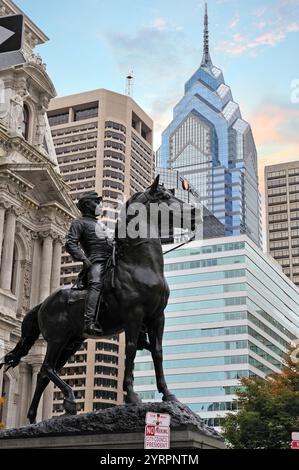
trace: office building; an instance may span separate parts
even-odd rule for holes
[[[267,250],[282,267],[285,274],[297,285],[299,285],[299,161],[295,162],[289,162],[265,167],[266,229],[267,227]]]
[[[257,244],[261,246],[260,196],[258,186],[257,159],[257,153],[250,125],[242,119],[239,105],[234,101],[230,87],[226,84],[221,70],[213,64],[210,55],[207,7],[205,9],[203,55],[200,66],[185,85],[185,92],[183,97],[173,109],[173,119],[163,133],[161,146],[157,153],[157,166],[178,170],[183,175],[187,178],[199,194],[203,205],[214,214],[225,227],[226,235],[235,235],[245,233]]]
[[[237,405],[234,401],[236,389],[240,384],[240,378],[256,375],[263,378],[267,374],[279,371],[291,341],[299,336],[299,290],[285,275],[276,261],[262,252],[247,235],[234,236],[196,241],[165,255],[165,274],[171,290],[169,303],[166,309],[166,323],[163,341],[164,369],[168,386],[181,402],[187,405],[201,416],[209,425],[218,427],[228,411],[237,410]],[[160,399],[160,394],[156,391],[155,376],[152,361],[148,351],[139,352],[135,366],[135,389],[145,401],[155,401]]]
[[[157,167],[155,172],[160,175],[160,183],[172,192],[174,196],[197,209],[198,213],[198,219],[195,233],[187,230],[175,229],[175,235],[162,237],[162,243],[171,243],[189,240],[191,236],[197,239],[201,239],[221,237],[225,236],[225,226],[201,203],[199,194],[186,178],[176,170],[174,170]]]

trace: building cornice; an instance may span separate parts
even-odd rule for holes
[[[48,41],[49,39],[45,34],[12,0],[0,0],[0,15],[2,16],[18,14],[23,15],[24,19],[25,40],[30,43],[31,47],[35,47],[37,45],[42,44]]]

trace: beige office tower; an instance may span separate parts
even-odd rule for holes
[[[282,267],[285,274],[299,287],[299,161],[267,166],[265,170],[266,202],[267,234],[268,251]]]
[[[55,99],[51,102],[48,115],[60,170],[65,182],[71,186],[70,194],[75,201],[86,192],[95,190],[102,195],[107,219],[113,220],[120,204],[136,191],[141,191],[150,185],[154,174],[154,157],[152,145],[153,122],[149,117],[134,101],[130,96],[123,95],[103,89],[99,89]],[[64,378],[74,389],[79,411],[85,412],[104,408],[124,402],[122,387],[124,363],[124,334],[100,341],[88,340],[83,347],[67,365],[62,373]],[[81,268],[81,263],[74,263],[66,252],[62,254],[61,285],[68,285],[73,282]],[[55,388],[53,411],[55,415],[62,413],[62,393]]]

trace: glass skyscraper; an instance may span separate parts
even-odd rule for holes
[[[195,241],[168,254],[164,257],[166,278],[170,288],[170,299],[165,313],[166,322],[163,340],[164,366],[167,383],[178,399],[199,414],[210,426],[221,426],[221,419],[228,411],[237,409],[237,405],[234,401],[236,388],[240,386],[240,378],[255,375],[261,377],[280,370],[286,353],[291,341],[299,337],[299,290],[285,275],[276,261],[271,257],[263,253],[247,235],[234,236]],[[138,352],[135,367],[135,389],[145,401],[157,401],[162,397],[156,390],[153,364],[149,351]]]
[[[242,119],[238,104],[234,102],[230,88],[225,83],[221,70],[213,65],[209,50],[208,16],[206,7],[204,23],[204,35],[203,56],[201,65],[185,85],[185,93],[183,97],[174,109],[172,121],[162,134],[162,144],[157,153],[157,165],[166,168],[175,169],[185,176],[200,194],[201,201],[225,226],[226,235],[234,235],[246,232],[254,242],[261,246],[260,197],[258,187],[257,160],[257,153],[250,125]]]

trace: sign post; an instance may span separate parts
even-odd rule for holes
[[[150,412],[146,412],[146,419],[145,434],[144,449],[170,449],[170,415]]]
[[[299,432],[292,432],[292,439],[291,448],[294,449],[298,449],[299,451]]]
[[[24,20],[23,15],[11,15],[7,16],[0,16],[0,69],[2,69],[25,63],[24,57],[21,51],[22,50],[23,36],[23,26]]]

